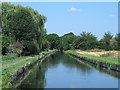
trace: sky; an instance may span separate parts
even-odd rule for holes
[[[38,11],[41,14],[45,16],[47,16],[47,21],[45,24],[45,28],[47,29],[47,33],[49,34],[51,33],[55,33],[61,36],[67,33],[72,32],[76,35],[80,35],[80,33],[84,31],[86,32],[90,32],[100,39],[104,37],[103,36],[105,32],[109,32],[115,36],[118,31],[118,3],[116,2],[11,2],[15,5],[19,5],[32,7],[33,9]]]

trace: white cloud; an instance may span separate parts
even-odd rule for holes
[[[79,9],[75,8],[69,8],[69,11],[81,11]]]
[[[114,17],[116,15],[112,14],[109,14],[108,17]]]

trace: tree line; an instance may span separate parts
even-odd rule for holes
[[[104,34],[103,38],[101,40],[97,40],[97,37],[90,32],[83,32],[78,36],[71,32],[63,35],[63,36],[60,37],[56,34],[55,33],[51,34],[47,34],[47,31],[44,25],[47,19],[47,17],[39,13],[35,10],[29,7],[24,7],[20,5],[15,5],[8,3],[1,3],[1,8],[0,15],[2,18],[2,54],[4,55],[12,53],[17,53],[17,55],[21,55],[39,54],[40,51],[51,49],[57,49],[63,51],[63,50],[76,49],[86,50],[98,48],[98,49],[113,50],[120,50],[120,47],[118,47],[120,44],[120,36],[119,32],[114,38],[109,32]]]
[[[97,49],[112,50],[120,50],[120,46],[119,48],[120,42],[120,33],[118,34],[114,37],[113,36],[110,32],[108,32],[104,34],[102,39],[98,40],[97,41],[97,37],[90,32],[83,32],[79,34],[81,35],[77,36],[73,33],[72,32],[68,33],[60,37],[56,34],[50,34],[46,37],[48,37],[48,40],[50,40],[50,45],[53,45],[49,47],[52,49],[55,48],[61,50],[79,49],[84,50]]]

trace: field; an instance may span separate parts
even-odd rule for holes
[[[83,57],[85,57],[91,60],[94,60],[98,62],[103,62],[112,64],[116,64],[116,65],[120,64],[120,61],[119,63],[118,58],[110,57],[104,57],[96,56],[98,55],[94,52],[93,54],[93,52],[81,51],[75,51],[69,50],[65,52],[68,53],[76,55]]]
[[[85,54],[97,56],[103,57],[107,57],[116,58],[120,57],[120,53],[119,55],[120,51],[87,51],[77,50],[75,51],[81,54]]]

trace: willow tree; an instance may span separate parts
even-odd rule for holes
[[[14,42],[18,42],[23,43],[21,44],[25,47],[24,50],[24,54],[32,54],[36,53],[35,54],[39,53],[40,50],[42,50],[43,40],[45,37],[46,32],[44,26],[45,20],[46,22],[46,17],[40,14],[36,11],[33,9],[29,7],[24,7],[20,5],[15,6],[11,4],[7,3],[2,3],[2,12],[3,16],[2,14],[3,21],[2,19],[3,25],[3,33],[8,36],[13,38],[14,40]]]
[[[43,46],[45,42],[44,42],[46,39],[46,29],[44,27],[44,23],[46,22],[47,18],[45,16],[41,16],[40,14],[39,18],[39,22],[38,25],[39,23],[38,28],[39,32],[38,30],[39,33],[38,38],[39,36],[38,41],[40,49],[41,51],[43,48]]]
[[[48,18],[40,14],[36,11],[33,10],[34,9],[28,8],[31,9],[31,12],[33,12],[32,15],[33,13],[33,17],[35,21],[35,25],[36,29],[35,28],[36,34],[36,39],[40,49],[40,52],[43,48],[43,46],[45,42],[44,42],[46,39],[46,32],[47,32],[45,28],[44,27],[44,23],[45,23],[47,19]]]
[[[3,3],[1,4],[2,16],[2,28],[3,34],[4,34],[9,36],[11,31],[10,32],[9,26],[10,28],[10,24],[9,23],[13,20],[11,19],[15,11],[14,7],[15,9],[15,6],[8,3]]]

